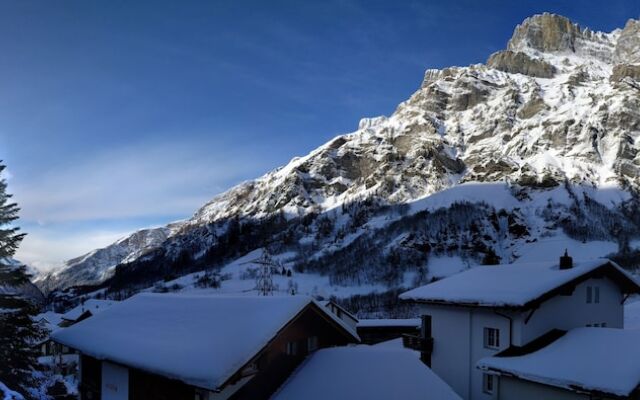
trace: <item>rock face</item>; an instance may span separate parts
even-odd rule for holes
[[[508,44],[508,50],[514,51],[518,51],[524,48],[528,48],[542,52],[549,53],[567,51],[576,52],[576,41],[583,38],[583,33],[578,25],[575,24],[565,17],[553,14],[544,13],[527,19],[521,24],[517,26],[511,39]]]
[[[502,71],[510,73],[518,73],[530,76],[542,78],[552,78],[555,74],[555,67],[552,65],[544,61],[531,58],[525,53],[507,50],[495,53],[491,55],[487,62],[487,66]]]
[[[610,78],[611,82],[619,82],[625,78],[630,78],[640,82],[640,64],[633,65],[627,64],[620,64],[613,67],[612,73]]]
[[[526,246],[561,228],[580,240],[616,240],[640,236],[640,210],[635,195],[640,188],[640,93],[636,86],[618,83],[623,77],[638,78],[633,61],[638,40],[638,21],[630,21],[624,29],[608,33],[589,31],[558,15],[545,14],[530,17],[516,28],[507,50],[492,55],[486,64],[427,71],[418,90],[389,116],[363,119],[355,132],[340,136],[262,177],[239,185],[213,198],[178,228],[156,232],[158,237],[138,248],[135,240],[122,251],[122,245],[69,262],[68,268],[45,279],[47,288],[60,287],[59,275],[66,274],[65,285],[104,280],[104,272],[119,263],[118,283],[143,276],[156,279],[165,274],[208,267],[266,245],[291,255],[292,261],[329,276],[332,282],[356,284],[384,282],[399,286],[399,278],[408,266],[425,265],[425,253],[464,257],[472,262],[517,259]],[[446,208],[418,216],[402,214],[432,201]],[[508,200],[494,200],[500,196],[479,196],[487,185],[498,185],[497,193],[508,189]],[[421,248],[422,254],[406,253],[408,248]],[[456,201],[471,201],[474,205],[456,205]],[[466,190],[477,186],[478,193]]]
[[[640,21],[631,19],[627,23],[623,30],[620,32],[615,49],[615,61],[620,63],[635,64],[640,63]]]

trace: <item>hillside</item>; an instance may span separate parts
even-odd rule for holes
[[[150,238],[134,239],[138,233],[113,245],[68,262],[67,267],[43,278],[37,283],[46,290],[62,289],[81,284],[101,284],[110,291],[134,290],[204,269],[215,271],[250,252],[265,248],[282,259],[298,274],[326,280],[326,285],[340,289],[341,297],[362,291],[348,288],[375,287],[378,293],[418,284],[460,268],[485,263],[513,262],[534,257],[556,258],[565,246],[580,252],[579,257],[615,254],[622,260],[628,259],[640,234],[640,218],[638,197],[640,158],[640,21],[630,20],[626,26],[609,33],[593,32],[557,15],[546,14],[530,17],[517,27],[505,50],[490,55],[484,64],[427,71],[418,90],[389,116],[363,119],[355,132],[337,137],[307,155],[261,177],[239,185],[213,198],[188,220],[168,227],[147,231]]]

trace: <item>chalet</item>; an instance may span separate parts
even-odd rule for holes
[[[357,329],[358,319],[350,312],[332,300],[330,300],[322,303],[325,307],[329,309],[332,313],[342,320],[350,327],[355,330]]]
[[[274,395],[272,400],[347,400],[356,399],[379,400],[397,399],[410,400],[452,400],[460,398],[448,385],[420,361],[416,352],[397,346],[389,347],[385,344],[376,346],[364,345],[331,348],[319,350],[306,360]]]
[[[477,267],[401,294],[399,298],[418,304],[423,320],[420,336],[406,337],[406,343],[422,351],[425,362],[464,399],[499,399],[499,376],[493,371],[475,368],[479,360],[498,355],[508,349],[524,348],[528,345],[553,340],[557,331],[567,331],[581,327],[596,327],[623,328],[623,305],[629,295],[640,292],[640,287],[634,279],[613,262],[605,259],[575,262],[566,253],[558,262],[528,263]]]
[[[309,353],[321,348],[359,342],[357,334],[325,307],[305,296],[269,297],[184,295],[186,294],[140,294],[112,307],[96,316],[53,334],[55,342],[80,350],[81,399],[122,400],[163,400],[266,399],[277,389]]]
[[[608,328],[583,327],[560,333],[553,341],[518,349],[512,348],[491,357],[481,359],[478,365],[485,372],[495,374],[497,383],[496,391],[498,399],[512,400],[545,399],[585,399],[640,399],[640,331]]]
[[[89,299],[85,301],[63,314],[62,314],[60,323],[58,325],[61,327],[67,327],[95,315],[117,303],[116,301],[110,300]]]
[[[401,337],[406,334],[417,334],[421,325],[421,319],[361,319],[357,325],[357,332],[363,344],[375,344]]]

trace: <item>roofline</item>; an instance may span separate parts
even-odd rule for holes
[[[338,316],[333,317],[330,311],[325,309],[325,307],[319,304],[312,298],[308,297],[309,301],[291,318],[269,339],[269,341],[257,351],[245,362],[238,368],[233,371],[224,381],[215,388],[199,386],[161,372],[154,371],[140,367],[127,364],[113,360],[107,357],[102,357],[91,354],[50,336],[50,340],[76,350],[80,353],[102,361],[107,361],[111,363],[120,365],[129,368],[133,368],[170,379],[179,381],[191,386],[216,392],[220,392],[222,388],[228,385],[230,381],[238,371],[244,369],[259,354],[272,343],[279,334],[301,316],[310,306],[315,307],[318,314],[331,324],[337,327],[343,335],[360,342],[362,341],[357,334],[353,333],[339,322]]]
[[[457,302],[433,299],[433,300],[426,299],[400,298],[400,300],[414,303],[474,308],[478,307],[492,309],[526,310],[538,307],[541,303],[574,286],[594,276],[603,273],[608,273],[616,275],[612,278],[623,288],[624,293],[640,293],[640,287],[637,282],[626,275],[622,269],[615,263],[607,259],[605,259],[602,265],[584,273],[565,283],[552,289],[521,305],[511,304],[504,304],[500,305],[492,304],[485,304],[478,302]]]
[[[349,311],[347,310],[336,302],[336,301],[330,299],[329,301],[328,299],[327,305],[332,304],[336,306],[338,308],[343,312],[345,313],[350,317],[357,322],[359,319]]]
[[[549,386],[566,390],[575,393],[600,396],[606,396],[607,398],[618,399],[628,399],[631,394],[635,392],[640,388],[640,384],[638,385],[628,393],[626,395],[622,395],[605,391],[590,389],[581,385],[573,384],[563,385],[554,381],[543,381],[542,378],[538,379],[532,378],[532,377],[492,367],[475,367],[483,371],[493,372],[500,376],[504,376],[518,379],[546,386]]]
[[[329,315],[330,311],[324,310],[324,306],[318,304],[310,297],[310,301],[295,315],[272,336],[267,343],[254,353],[252,357],[238,368],[214,390],[219,391],[230,383],[236,372],[240,371],[255,359],[260,354],[273,343],[277,336],[294,322],[309,308],[315,308],[319,315],[330,323],[338,327],[341,332],[347,336],[360,342],[360,338],[352,333],[345,327],[340,324],[333,318]]]

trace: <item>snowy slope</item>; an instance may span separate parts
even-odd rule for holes
[[[51,289],[109,279],[116,264],[123,266],[109,282],[118,289],[143,285],[209,268],[220,268],[256,249],[268,247],[273,254],[287,254],[292,267],[305,276],[317,276],[321,287],[340,287],[342,294],[373,286],[387,288],[408,287],[482,263],[554,260],[565,247],[594,256],[604,256],[625,248],[640,236],[640,205],[636,197],[640,159],[640,70],[637,55],[640,51],[640,22],[631,20],[625,27],[606,34],[582,28],[563,17],[547,14],[530,17],[516,28],[506,50],[490,56],[486,64],[427,71],[418,90],[389,116],[363,119],[355,132],[337,137],[307,155],[252,181],[245,182],[213,198],[188,220],[142,247],[135,242],[122,251],[117,243],[114,257],[91,254],[44,278],[39,285]]]

